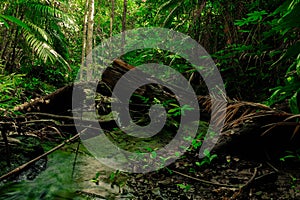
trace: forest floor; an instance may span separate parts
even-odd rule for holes
[[[300,199],[300,164],[299,159],[280,161],[279,158],[270,160],[264,158],[264,154],[250,158],[243,155],[218,154],[217,158],[213,159],[210,163],[206,163],[200,166],[197,150],[186,151],[183,157],[167,167],[159,170],[144,174],[126,174],[127,179],[125,188],[120,194],[121,199],[163,199],[167,200],[172,199],[178,199],[182,200],[187,199],[207,200],[222,199],[220,200],[235,199],[239,200],[249,199],[253,200],[260,199],[284,199],[288,200],[295,199]],[[42,171],[35,168],[41,164],[34,164],[30,169],[23,173],[28,179],[34,172],[35,176]],[[85,196],[89,199],[93,199],[93,194]],[[35,151],[40,154],[36,149],[35,147]],[[121,178],[123,173],[120,173]],[[33,156],[35,154],[29,153]]]
[[[271,161],[267,161],[263,159],[246,159],[241,156],[220,155],[209,164],[199,167],[193,163],[199,161],[196,152],[187,152],[186,157],[177,161],[176,163],[171,164],[168,168],[142,175],[140,174],[133,176],[128,183],[133,190],[133,195],[142,199],[202,199],[208,200],[219,199],[223,200],[232,199],[241,199],[239,200],[249,199],[253,200],[260,199],[284,199],[288,200],[295,199],[300,199],[300,163],[294,162]]]

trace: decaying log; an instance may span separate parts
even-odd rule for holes
[[[225,126],[218,142],[215,146],[213,152],[222,152],[242,154],[249,156],[261,157],[265,157],[266,153],[267,153],[269,157],[277,157],[286,150],[295,150],[300,148],[300,139],[299,128],[300,124],[298,121],[300,116],[292,118],[293,114],[288,113],[281,111],[269,109],[271,110],[263,110],[250,113],[239,116],[236,114],[235,120],[230,120],[226,122]],[[226,117],[232,117],[232,113]]]
[[[291,147],[294,148],[300,148],[300,137],[299,133],[300,125],[298,121],[300,116],[296,116],[289,113],[273,109],[262,104],[250,102],[228,100],[227,112],[223,131],[214,151],[247,151],[252,152],[256,150],[261,153],[262,150],[276,151]],[[190,100],[185,98],[185,89],[172,84],[166,85],[161,85],[159,81],[149,75],[144,74],[143,77],[133,76],[128,81],[134,83],[143,83],[144,79],[154,80],[159,84],[151,84],[145,85],[135,90],[135,94],[148,98],[149,100],[146,104],[137,98],[133,97],[129,109],[136,117],[145,117],[150,106],[153,104],[154,98],[158,98],[162,102],[172,99],[176,99],[189,104]],[[51,94],[15,108],[17,110],[25,112],[31,111],[35,111],[58,114],[65,113],[71,108],[72,92],[74,85],[68,85]],[[111,97],[113,89],[120,78],[130,70],[139,70],[119,59],[116,59],[111,66],[106,69],[102,76],[102,80],[98,84],[96,91],[104,96],[105,101],[101,100],[96,102],[95,107],[103,109],[103,113],[109,114],[109,108],[105,110],[112,101]],[[198,101],[201,114],[201,120],[205,120],[209,121],[210,117],[211,99],[209,96],[198,96]],[[171,91],[178,90],[182,92],[182,95],[178,97]],[[84,98],[84,84],[77,88],[81,91]],[[125,91],[129,89],[130,83],[122,88]],[[117,125],[110,121],[107,127]],[[121,106],[126,102],[120,102]]]
[[[31,101],[32,102],[27,102],[21,105],[15,107],[14,110],[24,112],[34,112],[36,111],[48,113],[54,113],[58,114],[59,113],[63,113],[68,110],[71,109],[72,103],[72,94],[74,86],[75,85],[71,84],[61,88],[50,94],[40,98],[37,98]]]

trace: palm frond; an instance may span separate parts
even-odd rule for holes
[[[1,22],[6,26],[4,27],[9,28],[9,25],[3,17],[1,16],[4,16],[0,14],[0,22]]]
[[[61,17],[58,15],[63,13],[57,9],[54,8],[48,5],[42,4],[40,3],[24,2],[22,6],[24,6],[26,9],[27,13],[36,14],[34,15],[41,16],[48,16]]]
[[[159,7],[155,17],[154,20],[155,21],[157,21],[158,17],[159,19],[159,14],[163,12],[165,12],[171,9],[173,9],[174,5],[177,5],[181,3],[179,1],[179,3],[175,0],[170,0],[166,2]]]
[[[45,30],[38,26],[28,21],[26,21],[26,23],[29,27],[30,26],[31,29],[38,33],[38,35],[40,35],[43,39],[49,43],[52,43],[52,40],[50,36]]]
[[[163,24],[165,27],[167,24],[171,24],[172,20],[174,17],[176,13],[176,11],[180,9],[181,7],[181,2],[178,2],[176,6],[172,9],[164,21]]]
[[[33,50],[37,55],[37,56],[45,62],[46,62],[49,60],[53,63],[57,62],[56,61],[60,62],[63,66],[67,66],[70,70],[70,67],[66,60],[58,53],[48,44],[45,42],[40,40],[33,34],[29,31],[25,29],[24,28],[23,33],[28,44]]]
[[[5,15],[1,15],[2,18],[7,20],[15,24],[16,24],[24,29],[28,31],[31,31],[30,27],[25,23],[19,19],[13,16]]]
[[[71,19],[70,18],[67,13],[64,12],[51,6],[39,3],[25,2],[24,1],[25,13],[26,15],[30,16],[38,16],[48,18],[46,17],[51,17],[61,21],[67,22]],[[37,19],[36,17],[34,18],[31,19]]]

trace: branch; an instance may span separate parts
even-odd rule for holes
[[[44,157],[59,149],[65,145],[66,144],[70,142],[72,142],[79,138],[79,134],[76,134],[76,135],[57,146],[45,153],[39,156],[24,164],[18,167],[4,175],[0,177],[0,181],[1,181],[15,174],[20,172],[32,164]]]

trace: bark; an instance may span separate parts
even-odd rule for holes
[[[124,48],[123,48],[125,44],[126,41],[125,40],[126,22],[127,6],[127,0],[124,0],[123,4],[123,8],[122,23],[122,48],[121,52],[123,55],[124,51]]]
[[[127,7],[127,0],[124,0],[123,5],[123,9],[122,24],[122,31],[123,33],[126,29],[126,21]]]
[[[94,0],[89,0],[88,18],[87,35],[86,56],[87,54],[86,60],[87,72],[87,76],[88,80],[92,80],[90,79],[92,76],[92,68],[91,63],[92,65],[93,59],[92,54],[91,54],[93,46],[93,42],[94,18]]]
[[[111,4],[112,8],[111,6],[111,11],[110,26],[110,37],[112,37],[113,33],[113,27],[114,19],[115,5],[115,1],[113,0],[111,0]]]
[[[82,43],[82,47],[81,64],[81,68],[80,79],[83,79],[83,71],[85,70],[85,66],[86,68],[84,61],[85,63],[86,51],[86,47],[87,43],[86,45],[87,37],[87,26],[88,16],[88,12],[89,0],[86,0],[85,9],[83,25],[83,32]]]
[[[287,149],[295,149],[300,148],[300,125],[299,121],[300,115],[296,115],[271,108],[262,104],[242,101],[233,101],[229,100],[226,112],[225,126],[213,151],[219,153],[223,153],[227,152],[234,153],[246,153],[246,155],[265,155],[265,151],[273,155],[277,155]],[[142,102],[139,98],[132,97],[129,107],[130,112],[132,115],[132,119],[147,119],[147,112],[153,103],[154,97],[165,103],[167,100],[176,98],[184,104],[188,104],[190,99],[186,99],[184,94],[185,88],[176,88],[176,90],[181,90],[183,95],[179,97],[174,95],[171,91],[177,86],[171,85],[163,86],[159,84],[147,84],[135,90],[135,93],[150,100],[146,103]],[[100,100],[91,103],[91,105],[97,108],[101,115],[100,108],[105,111],[101,112],[106,114],[110,113],[109,106],[112,101],[111,92],[118,81],[122,76],[130,70],[140,70],[119,59],[115,59],[111,67],[108,67],[102,76],[102,81],[98,83],[97,92],[105,96]],[[53,93],[30,103],[19,106],[15,109],[26,112],[39,108],[40,112],[61,113],[65,113],[71,108],[72,92],[73,86],[71,85],[60,89]],[[201,120],[210,121],[210,116],[211,100],[209,96],[198,96],[199,110],[190,112],[200,112]],[[98,127],[94,124],[100,123],[102,128],[112,130],[117,124],[110,118],[106,121],[88,121],[82,122],[84,127]],[[144,74],[142,77],[138,76],[132,76],[129,81],[143,83],[145,79],[155,80],[150,75]],[[84,86],[76,85],[76,89],[80,89],[82,93],[82,99],[76,99],[79,109],[84,98]],[[127,84],[121,89],[125,92],[131,84]],[[121,107],[125,102],[120,102]],[[133,121],[140,122],[139,120]]]
[[[72,84],[61,88],[50,94],[40,98],[37,98],[28,103],[28,102],[25,103],[21,105],[15,107],[14,110],[26,113],[27,112],[34,112],[39,111],[37,112],[52,113],[59,114],[68,112],[68,110],[72,108],[72,94],[73,90],[81,90],[78,92],[83,92],[79,85],[78,86],[74,88],[73,84]],[[78,106],[82,100],[78,99],[77,102],[79,103]]]
[[[87,35],[87,39],[86,54],[88,54],[92,51],[93,45],[93,33],[94,27],[93,29],[94,25],[94,0],[89,0],[88,18]]]

